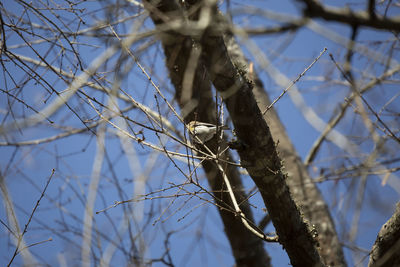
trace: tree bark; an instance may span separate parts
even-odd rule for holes
[[[286,176],[282,171],[281,161],[277,154],[276,147],[269,128],[262,116],[250,87],[246,81],[238,72],[229,59],[222,37],[205,36],[202,41],[202,46],[204,50],[206,65],[214,85],[224,98],[234,126],[241,147],[238,151],[241,161],[241,165],[246,168],[259,190],[269,213],[281,243],[286,250],[293,266],[320,266],[322,263],[317,251],[314,241],[306,224],[290,194],[286,181]]]
[[[275,144],[268,126],[262,115],[252,92],[252,86],[232,62],[226,48],[222,35],[215,32],[216,25],[212,24],[218,11],[213,7],[212,12],[211,23],[200,40],[203,51],[203,60],[214,85],[224,99],[234,125],[240,147],[238,151],[241,161],[241,165],[245,167],[260,191],[262,197],[270,215],[281,243],[288,253],[291,263],[295,266],[318,266],[323,265],[320,258],[313,238],[310,233],[309,229],[291,196],[286,181],[286,176],[282,171],[282,165],[277,153]],[[204,8],[209,8],[206,3]]]
[[[277,148],[279,155],[283,160],[283,164],[288,175],[287,183],[290,189],[291,194],[298,206],[300,206],[303,216],[311,225],[315,226],[316,233],[318,234],[319,252],[325,264],[331,266],[346,266],[343,251],[337,235],[334,223],[328,208],[318,188],[309,175],[307,170],[296,151],[287,133],[274,108],[272,108],[263,116],[270,128],[273,140],[278,143]],[[253,92],[257,101],[260,110],[264,110],[272,104],[262,82],[254,69],[249,69],[249,64],[245,58],[243,53],[231,34],[227,32],[225,39],[229,53],[236,66],[246,66],[245,72],[248,80],[253,82],[254,87]]]
[[[207,6],[208,2],[198,10],[211,17],[199,18],[203,21],[211,21],[203,33],[192,38],[199,40],[202,51],[202,60],[212,82],[223,98],[231,117],[238,140],[238,151],[241,161],[241,165],[245,167],[258,188],[274,224],[280,242],[287,252],[293,266],[324,266],[316,248],[316,243],[311,234],[309,229],[290,194],[286,181],[286,176],[282,171],[282,165],[277,153],[275,144],[268,126],[259,109],[251,89],[251,85],[239,72],[230,59],[221,33],[216,33],[212,23],[217,12],[215,6]],[[171,11],[171,1],[159,1],[157,6],[153,5],[148,8],[155,23],[169,22],[165,19],[165,11]],[[168,6],[162,11],[163,5]]]
[[[166,59],[166,65],[172,82],[176,91],[176,98],[181,109],[188,112],[184,119],[188,122],[195,119],[204,122],[216,123],[215,103],[212,98],[211,89],[211,85],[206,72],[199,60],[192,62],[188,62],[192,54],[196,48],[193,44],[191,38],[183,35],[176,31],[169,31],[160,33],[163,48]],[[270,266],[270,258],[263,247],[264,242],[244,227],[242,222],[235,214],[234,209],[221,173],[214,162],[209,160],[203,160],[202,165],[213,194],[224,226],[224,230],[229,241],[236,264],[236,266]],[[247,219],[254,221],[252,213],[248,202],[244,201],[246,197],[239,173],[236,167],[226,164],[222,164],[233,188],[237,200],[241,203],[240,207]],[[183,14],[180,14],[180,6],[173,1],[162,1],[157,6],[153,5],[149,8],[151,17],[156,25],[164,24],[166,18],[170,21],[177,18],[183,18]],[[187,89],[182,86],[185,74],[188,69],[194,69],[194,77],[193,81]],[[219,146],[226,147],[226,142],[219,144],[216,142],[208,142],[207,145],[215,155]],[[232,158],[229,152],[226,152],[219,157],[222,159],[228,160]],[[146,7],[154,3],[148,3]],[[156,10],[152,9],[156,6]]]
[[[395,212],[389,220],[384,224],[379,232],[376,240],[371,251],[368,267],[385,267],[400,266],[400,203],[397,203]]]

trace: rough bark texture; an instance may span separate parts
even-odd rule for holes
[[[211,75],[214,86],[224,95],[230,91],[236,91],[224,100],[232,119],[238,139],[242,146],[238,151],[241,159],[241,165],[246,168],[259,190],[270,215],[280,242],[286,250],[293,266],[317,266],[322,263],[308,228],[290,194],[286,182],[286,178],[282,171],[281,161],[277,154],[275,145],[268,126],[262,116],[250,87],[238,73],[230,61],[222,37],[217,37],[208,36],[203,39],[203,49],[208,59],[207,66]]]
[[[246,168],[259,190],[270,215],[280,242],[286,250],[293,266],[323,266],[322,262],[315,245],[315,241],[311,235],[309,229],[290,194],[286,181],[286,177],[282,171],[281,161],[278,157],[275,144],[272,138],[271,133],[258,107],[250,86],[231,61],[221,34],[211,33],[212,25],[211,23],[201,36],[194,37],[200,41],[203,62],[213,84],[223,97],[235,128],[238,139],[238,150],[242,166]],[[158,2],[157,11],[154,7],[147,9],[152,13],[153,21],[157,24],[164,21],[158,13],[165,15],[165,10],[159,10],[164,5],[171,5],[171,1]],[[212,8],[212,13],[216,14],[216,9]],[[168,6],[166,10],[172,10]],[[211,22],[215,16],[211,16]]]
[[[323,265],[310,232],[290,194],[282,168],[281,161],[277,154],[276,147],[268,126],[261,114],[249,84],[232,63],[226,49],[222,35],[210,34],[206,31],[202,37],[201,42],[203,53],[203,59],[213,84],[223,97],[235,128],[236,133],[241,146],[238,150],[242,166],[245,167],[260,191],[263,199],[279,237],[279,241],[287,251],[291,262],[295,266],[318,266]]]
[[[326,265],[333,266],[347,266],[345,262],[343,251],[336,232],[335,226],[327,206],[319,190],[313,182],[300,158],[297,154],[278,117],[274,110],[269,110],[265,117],[268,124],[270,125],[273,138],[278,144],[277,148],[284,163],[285,169],[288,175],[287,183],[294,199],[299,206],[305,219],[309,224],[314,226],[318,237],[319,252]],[[258,88],[253,91],[257,99],[264,100],[258,102],[262,111],[269,106],[270,102],[264,92]]]
[[[395,212],[389,220],[384,224],[379,232],[371,252],[369,264],[368,267],[385,267],[400,266],[400,203],[397,203]]]
[[[186,37],[175,31],[169,31],[161,34],[161,40],[166,58],[166,65],[169,71],[169,74],[176,91],[176,98],[181,108],[185,110],[192,110],[185,116],[185,121],[187,122],[196,118],[199,121],[214,123],[217,121],[215,111],[215,104],[212,98],[211,91],[211,85],[204,68],[197,62],[188,62],[193,49],[195,48],[190,37]],[[216,202],[219,207],[219,212],[224,225],[224,229],[230,244],[236,264],[236,266],[270,266],[270,259],[263,247],[264,242],[244,227],[241,221],[234,213],[234,209],[221,174],[214,162],[210,161],[203,161],[202,165]],[[225,165],[224,168],[234,190],[238,202],[241,203],[241,209],[249,220],[253,221],[253,217],[248,201],[243,201],[246,197],[237,168],[231,165]],[[164,19],[172,19],[178,16],[184,17],[179,12],[179,6],[173,1],[162,1],[156,6],[158,10],[153,10],[150,14],[156,25],[164,23]],[[188,68],[188,64],[196,64],[193,83],[191,84],[191,88],[182,88],[182,83],[185,73]],[[207,146],[216,154],[218,145],[215,141],[213,142],[208,142]],[[221,155],[220,158],[225,159],[232,158],[228,152]],[[187,99],[182,99],[182,93],[192,96]],[[192,92],[188,94],[182,90],[190,90]],[[219,144],[221,147],[225,144]]]
[[[294,200],[300,207],[305,219],[312,225],[315,225],[316,231],[318,235],[318,241],[320,249],[320,254],[326,265],[335,266],[346,266],[343,251],[338,238],[333,221],[328,208],[319,190],[309,175],[307,170],[297,153],[289,137],[274,108],[272,108],[263,116],[270,128],[273,139],[278,143],[277,148],[279,155],[283,160],[283,164],[288,175],[287,182]],[[269,106],[271,102],[263,86],[262,82],[254,70],[250,71],[246,60],[240,48],[232,36],[229,33],[225,35],[225,41],[230,55],[236,66],[245,66],[246,77],[254,84],[253,92],[257,101],[260,110],[264,110]]]

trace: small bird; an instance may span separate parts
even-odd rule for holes
[[[191,121],[187,126],[193,141],[199,143],[199,140],[203,143],[208,141],[213,138],[216,133],[217,129],[217,126],[213,124],[195,121]],[[230,129],[226,126],[222,125],[218,127],[218,128],[222,130],[225,130]]]

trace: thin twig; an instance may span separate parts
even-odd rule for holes
[[[254,234],[258,237],[265,241],[270,242],[275,242],[279,241],[277,236],[271,237],[268,236],[261,231],[263,230],[257,229],[249,224],[248,220],[245,215],[241,210],[238,204],[232,188],[229,180],[225,172],[220,164],[216,163],[223,177],[227,187],[230,197],[235,209],[235,211],[240,218],[244,226]]]
[[[396,136],[385,122],[383,122],[379,115],[375,112],[369,103],[368,103],[360,92],[355,86],[351,79],[346,74],[338,64],[335,60],[332,54],[330,54],[330,56],[333,62],[341,73],[344,79],[345,79],[350,83],[353,88],[353,89],[356,94],[362,101],[367,107],[370,112],[375,116],[378,122],[380,122],[385,129],[390,134],[387,134],[400,144],[400,138]],[[378,139],[380,138],[375,138]]]
[[[323,142],[331,131],[339,122],[344,116],[347,109],[356,96],[357,95],[353,92],[346,97],[345,96],[346,101],[340,104],[340,109],[339,113],[330,119],[322,133],[314,143],[304,161],[304,165],[309,165],[314,159]],[[382,74],[380,77],[377,77],[372,80],[359,91],[361,95],[371,89],[378,84],[382,83],[385,79],[393,75],[394,75],[400,71],[400,64]]]
[[[36,204],[31,213],[27,223],[26,223],[24,228],[22,232],[19,236],[18,238],[18,242],[13,255],[10,261],[7,266],[10,266],[12,263],[14,259],[22,250],[32,246],[32,245],[26,247],[21,249],[19,249],[19,247],[23,238],[23,237],[27,231],[29,225],[32,219],[35,212],[39,205],[42,198],[43,198],[49,184],[55,172],[55,169],[52,169],[52,171],[50,177],[49,177],[45,186],[41,194],[41,195],[37,201]],[[33,244],[33,245],[43,243],[43,241],[38,243]]]
[[[301,77],[305,75],[305,74],[319,59],[327,50],[327,48],[325,47],[318,57],[297,77],[279,96],[262,112],[262,115],[265,115],[266,112],[271,109],[276,102],[280,100],[291,87],[300,80]]]
[[[5,227],[6,227],[6,228],[15,238],[19,238],[18,237],[14,232],[13,230],[12,232],[12,230],[4,221],[0,219],[0,223]]]
[[[51,237],[49,238],[48,239],[37,242],[24,247],[25,248],[22,248],[18,251],[20,252],[28,248],[38,245],[48,242],[53,241],[53,238]]]

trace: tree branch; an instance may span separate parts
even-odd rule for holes
[[[177,99],[182,111],[185,115],[185,121],[196,119],[201,122],[216,123],[215,105],[211,93],[211,85],[207,73],[199,60],[192,60],[196,52],[191,38],[177,30],[169,30],[160,33],[161,40],[166,58],[166,64],[172,84],[174,85]],[[224,229],[230,244],[237,266],[270,266],[270,258],[263,247],[263,242],[247,229],[243,225],[242,221],[235,215],[232,202],[223,178],[223,174],[212,160],[204,160],[202,164],[209,184],[214,195],[217,206],[226,208],[218,210],[224,225]],[[148,1],[144,2],[146,9],[150,11],[150,15],[159,30],[164,28],[168,22],[179,19],[183,19],[183,13],[175,2],[166,0],[154,5],[155,1]],[[235,197],[240,203],[240,209],[248,220],[255,221],[248,202],[243,202],[246,198],[243,185],[237,168],[229,164],[223,166],[232,186]],[[216,142],[208,142],[207,146],[215,154],[218,150],[218,146],[225,146]],[[228,151],[218,156],[222,159],[228,159],[233,158]]]
[[[400,203],[397,203],[395,212],[389,220],[384,224],[379,232],[376,240],[372,248],[370,256],[369,267],[387,266],[387,267],[400,265]]]
[[[400,32],[400,17],[398,16],[390,18],[387,18],[376,14],[371,16],[371,5],[369,5],[369,13],[364,11],[353,11],[348,8],[342,8],[326,7],[317,2],[313,0],[303,0],[306,6],[303,11],[305,16],[313,18],[321,18],[330,21],[335,21],[354,26],[362,26],[385,30]]]

